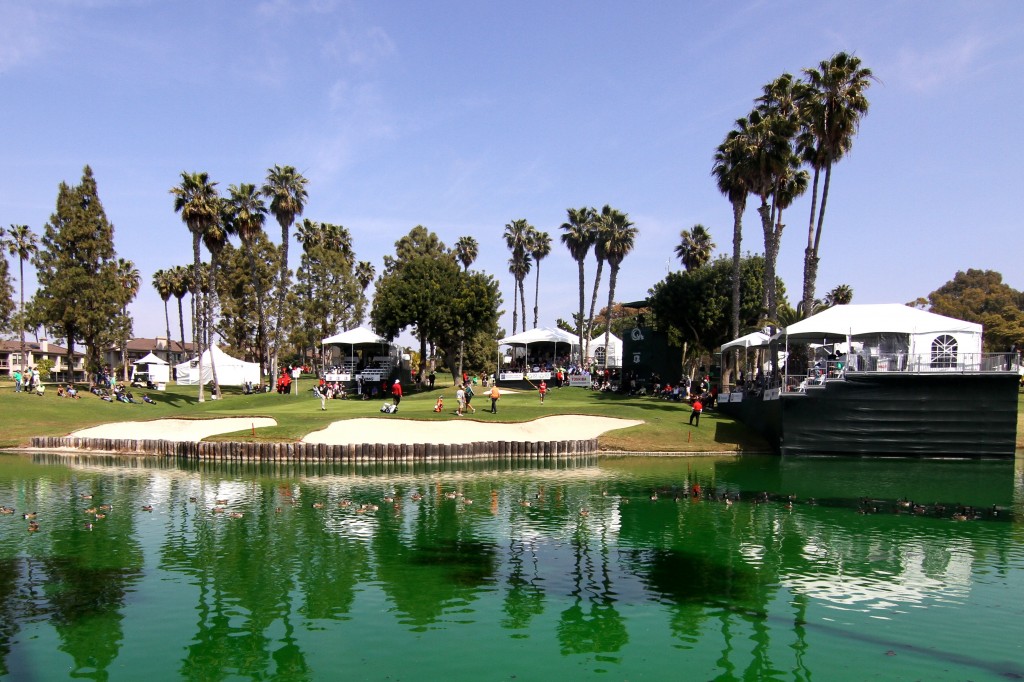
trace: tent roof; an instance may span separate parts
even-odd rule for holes
[[[770,336],[760,331],[756,331],[733,340],[721,346],[720,351],[725,351],[732,348],[739,348],[764,347],[768,346],[770,340]]]
[[[151,364],[162,365],[168,365],[169,363],[155,355],[155,354],[151,352],[139,360],[132,363],[138,365],[147,365]]]
[[[790,325],[779,332],[776,336],[793,339],[814,340],[881,333],[899,333],[916,334],[961,332],[981,335],[982,325],[940,315],[900,304],[850,304],[834,306],[822,312]]]
[[[603,347],[604,343],[605,335],[602,333],[591,339],[591,347]],[[609,334],[609,345],[613,348],[622,348],[622,340],[613,334]]]
[[[231,356],[224,352],[217,346],[213,346],[203,351],[202,357],[204,361],[204,365],[208,364],[212,352],[214,361],[218,368],[223,367],[246,366],[253,365],[258,367],[258,363],[251,363]],[[188,366],[193,361],[199,359],[194,356],[175,367],[179,368]]]
[[[563,330],[543,327],[539,327],[525,332],[507,337],[498,341],[499,345],[524,345],[541,342],[574,344],[578,345],[578,341],[577,337]]]
[[[388,341],[370,330],[363,327],[359,327],[322,339],[322,345],[335,344],[350,345],[373,344],[387,344]]]

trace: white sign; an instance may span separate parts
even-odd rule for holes
[[[526,378],[530,380],[551,380],[551,372],[547,371],[542,372],[538,371],[526,373]]]
[[[504,381],[520,381],[524,379],[523,373],[519,372],[503,372],[499,374],[499,380]]]
[[[589,388],[593,384],[590,375],[570,375],[568,379],[568,386],[583,387]]]
[[[346,382],[351,380],[351,375],[348,373],[325,373],[325,381],[332,382]]]

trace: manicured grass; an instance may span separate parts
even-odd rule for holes
[[[387,421],[398,418],[431,421],[454,419],[503,422],[522,422],[548,415],[581,414],[643,420],[643,425],[608,433],[599,440],[604,449],[628,451],[692,452],[767,451],[769,446],[756,434],[728,418],[706,409],[699,428],[688,426],[689,406],[645,397],[632,398],[569,387],[551,390],[543,406],[535,392],[507,394],[500,399],[496,416],[489,413],[490,401],[481,387],[473,401],[477,414],[460,417],[455,416],[455,390],[447,376],[439,375],[435,390],[418,392],[408,388],[398,415],[383,415],[379,411],[385,399],[329,401],[325,412],[309,390],[313,380],[300,380],[301,395],[260,394],[247,396],[232,388],[225,389],[225,399],[198,403],[196,388],[171,385],[166,392],[133,390],[137,399],[147,392],[157,405],[108,403],[85,391],[77,401],[58,397],[51,386],[43,397],[14,393],[12,383],[0,383],[0,411],[3,427],[0,431],[0,448],[26,445],[32,436],[61,436],[82,428],[115,421],[141,421],[162,418],[205,418],[248,416],[273,417],[279,424],[274,427],[223,435],[209,440],[257,440],[294,441],[337,420],[364,417],[381,418],[380,428],[387,428]],[[445,396],[445,412],[436,414],[432,410],[438,395]]]

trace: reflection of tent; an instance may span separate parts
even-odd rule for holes
[[[154,384],[166,384],[169,380],[169,363],[150,352],[149,354],[133,363],[132,378],[132,382],[150,382]]]
[[[214,346],[204,352],[202,356],[203,374],[201,378],[203,384],[213,381],[213,370],[211,366],[211,350],[216,367],[218,380],[221,385],[228,385],[241,386],[248,382],[259,385],[261,380],[259,363],[247,362],[230,356]],[[176,365],[177,381],[178,385],[195,385],[200,383],[198,360],[194,359]]]
[[[604,362],[604,345],[605,335],[601,334],[591,340],[590,345],[591,352],[597,360],[598,364],[602,366],[615,367],[622,367],[622,340],[613,334],[609,334],[608,342],[607,363]],[[601,351],[600,355],[598,352],[599,348]]]

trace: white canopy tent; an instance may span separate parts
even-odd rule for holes
[[[744,349],[768,347],[771,337],[767,334],[760,331],[756,331],[723,344],[720,348],[721,352],[734,348],[740,348]]]
[[[622,340],[613,334],[609,334],[608,345],[608,349],[605,351],[605,334],[600,334],[592,339],[590,343],[591,352],[597,357],[600,348],[607,359],[607,367],[622,367],[622,355],[623,345]],[[598,359],[598,365],[605,366],[604,360]]]
[[[162,386],[166,384],[170,378],[170,367],[169,363],[151,352],[144,357],[134,362],[133,365],[131,381],[134,383],[139,382],[146,382],[156,384],[162,391]]]
[[[392,351],[392,344],[385,338],[364,327],[359,327],[324,338],[321,342],[323,348],[329,345],[348,346],[349,361],[341,363],[345,366],[326,371],[325,375],[328,381],[352,381],[356,376],[357,372],[356,351],[357,347],[375,347],[388,349],[383,353],[378,353],[376,357],[388,356],[386,366],[382,364],[379,370],[364,369],[363,374],[375,380],[379,380],[383,376],[389,374],[393,365],[397,365],[398,359]],[[344,347],[341,355],[344,359]]]
[[[500,339],[498,345],[523,346],[523,357],[529,358],[529,346],[539,344],[553,344],[553,356],[557,357],[559,344],[566,344],[571,355],[573,347],[578,347],[578,338],[573,334],[557,328],[538,327],[531,330]],[[527,372],[527,378],[532,378],[528,367]]]
[[[260,367],[258,363],[248,362],[229,356],[217,347],[213,346],[202,354],[202,377],[199,376],[198,362],[195,358],[175,366],[178,385],[198,385],[200,381],[204,384],[213,381],[213,369],[211,365],[211,354],[216,366],[218,382],[222,385],[242,386],[249,382],[258,386],[261,382]]]

